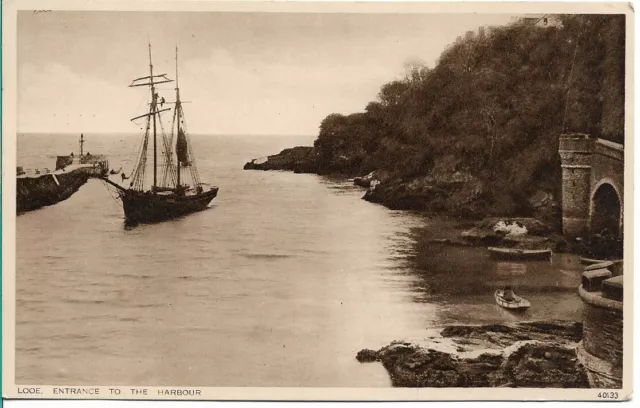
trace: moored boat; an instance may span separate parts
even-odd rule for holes
[[[185,120],[177,79],[178,62],[176,49],[176,102],[166,102],[164,98],[159,96],[156,86],[164,83],[173,82],[166,74],[154,75],[151,57],[151,47],[149,44],[149,76],[134,79],[130,87],[148,86],[151,92],[150,112],[136,117],[132,121],[145,117],[146,125],[143,140],[136,165],[131,175],[121,174],[122,182],[130,178],[133,179],[127,188],[105,177],[104,181],[115,187],[122,202],[126,221],[130,223],[147,223],[163,221],[206,209],[210,203],[217,195],[218,187],[212,186],[205,190],[206,183],[200,181],[193,150],[187,135]],[[172,132],[169,136],[164,134],[161,118],[161,114],[172,109],[162,107],[166,104],[174,104]],[[147,154],[150,138],[153,146],[153,179],[150,188],[146,188],[146,174]],[[159,169],[163,174],[158,174]]]
[[[514,248],[507,248],[489,247],[488,249],[492,257],[497,259],[508,260],[550,260],[552,255],[551,249],[531,250],[520,249]]]
[[[512,295],[512,299],[505,298],[505,291],[500,289],[495,291],[494,296],[496,303],[500,306],[506,309],[515,310],[521,310],[528,309],[531,305],[529,301],[521,297],[514,294]]]

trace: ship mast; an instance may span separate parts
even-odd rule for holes
[[[145,134],[141,151],[133,177],[132,186],[137,189],[144,190],[144,176],[145,170],[147,145],[150,131],[153,127],[153,150],[154,154],[153,163],[153,181],[152,192],[158,187],[157,172],[158,163],[157,156],[157,121],[156,116],[163,112],[170,110],[170,108],[158,109],[158,96],[156,92],[156,85],[174,81],[166,77],[166,74],[153,75],[153,68],[150,42],[149,45],[149,66],[150,72],[149,76],[140,77],[133,80],[129,87],[149,86],[151,93],[151,99],[149,112],[145,114],[132,118],[131,122],[141,118],[147,118]],[[163,138],[166,145],[166,140]]]
[[[156,124],[156,115],[155,115],[157,107],[156,108],[157,99],[156,101],[157,96],[155,90],[155,86],[153,72],[153,68],[151,56],[151,46],[149,42],[148,49],[149,47],[150,86],[152,97],[151,107],[151,111],[153,119],[153,150],[154,154],[153,169],[153,188],[155,189],[157,186],[157,147]]]
[[[175,109],[176,107],[177,129],[177,134],[180,134],[181,110],[181,104],[179,94],[179,90],[178,67],[178,48],[176,45],[176,55],[175,59],[176,63],[176,102]],[[179,189],[180,185],[181,167],[181,162],[180,157],[177,156],[177,186]],[[176,156],[177,154],[177,148],[176,150]]]

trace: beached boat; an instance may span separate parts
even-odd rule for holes
[[[512,300],[508,300],[504,298],[504,291],[499,289],[495,291],[494,296],[496,303],[500,306],[507,309],[514,310],[522,310],[530,308],[530,302],[523,298],[514,294]]]
[[[593,259],[584,257],[580,257],[580,261],[582,265],[586,265],[587,266],[589,265],[601,263],[606,261],[607,260],[597,259]]]
[[[550,260],[553,252],[549,249],[534,250],[530,250],[511,248],[507,248],[489,247],[488,249],[492,257],[497,259],[508,260]]]
[[[131,119],[132,121],[145,118],[146,126],[137,162],[131,175],[121,174],[122,181],[132,178],[127,188],[105,177],[104,181],[115,187],[122,202],[126,221],[130,223],[145,223],[162,221],[206,209],[211,201],[217,196],[218,187],[210,186],[206,189],[207,184],[200,182],[193,149],[187,135],[184,114],[177,79],[178,62],[176,49],[176,102],[166,102],[164,98],[159,96],[156,86],[164,83],[173,82],[166,74],[154,75],[151,57],[151,48],[149,44],[149,75],[134,80],[129,87],[149,86],[151,99],[149,112]],[[172,109],[162,107],[166,104],[174,104],[172,133],[168,136],[164,134],[161,118],[161,114]],[[146,179],[145,174],[147,159],[147,152],[150,139],[153,145],[153,179],[150,188],[145,186]],[[163,174],[158,174],[159,169]]]
[[[593,265],[594,264],[598,264],[606,262],[611,262],[612,264],[621,263],[624,261],[621,259],[615,259],[611,260],[603,259],[596,259],[581,257],[580,260],[581,264],[585,266]]]
[[[594,259],[582,257],[581,256],[580,261],[583,266],[585,271],[590,270],[594,268],[598,269],[602,268],[606,263],[606,268],[610,270],[613,274],[615,276],[621,275],[623,273],[624,261],[621,259],[606,260],[602,259]]]

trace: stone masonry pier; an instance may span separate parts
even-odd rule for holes
[[[577,353],[579,359],[587,371],[590,385],[594,388],[622,388],[623,336],[623,275],[612,277],[611,261],[586,267],[583,273],[579,294],[585,305],[583,328],[583,339],[578,346]]]
[[[563,213],[562,218],[564,234],[571,237],[584,236],[590,233],[600,233],[606,230],[609,234],[620,237],[623,233],[624,173],[624,149],[622,145],[601,139],[593,138],[583,134],[569,134],[560,136],[559,154],[562,162],[562,203]]]

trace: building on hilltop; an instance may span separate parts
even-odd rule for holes
[[[519,17],[514,17],[512,20],[514,24],[528,25],[532,25],[543,28],[554,27],[562,27],[563,25],[558,15],[546,14],[529,14]]]

